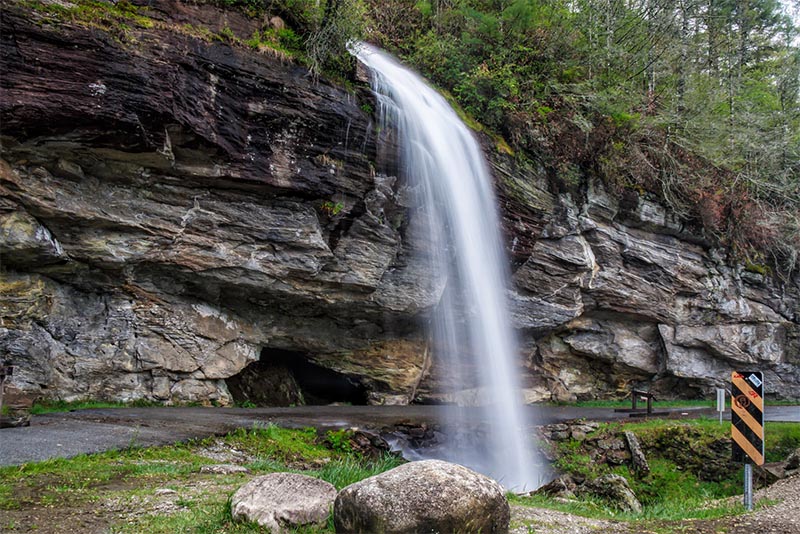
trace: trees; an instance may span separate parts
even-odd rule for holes
[[[793,264],[788,248],[800,248],[797,214],[800,210],[800,127],[798,30],[778,0],[461,0],[428,2],[391,0],[419,23],[388,27],[377,24],[377,35],[455,97],[470,114],[508,139],[518,152],[543,159],[555,176],[596,175],[621,187],[643,188],[670,200],[688,216],[708,223],[708,230],[747,256],[763,256],[768,249]],[[743,226],[731,222],[734,217],[754,217],[754,223]],[[702,210],[720,215],[703,218]]]

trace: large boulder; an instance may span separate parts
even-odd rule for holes
[[[337,492],[334,486],[327,482],[303,475],[288,473],[275,473],[255,478],[243,486],[233,495],[231,505],[233,520],[255,522],[275,533],[294,528],[310,525],[322,526],[326,523]]]
[[[410,534],[440,532],[480,532],[485,534],[509,531],[510,508],[502,487],[492,479],[459,465],[437,460],[412,462],[346,487],[337,496],[334,507],[334,520],[337,533]]]

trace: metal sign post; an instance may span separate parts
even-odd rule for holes
[[[746,510],[751,511],[753,507],[752,474],[752,466],[748,461],[744,465],[744,488],[743,503]]]
[[[726,393],[725,389],[721,388],[716,388],[717,402],[717,410],[719,413],[719,419],[721,425],[723,421],[723,413],[725,409],[725,405]]]
[[[744,462],[744,506],[748,511],[752,510],[753,504],[752,481],[752,464],[763,465],[764,461],[764,427],[763,376],[762,372],[732,372],[732,383],[731,429],[733,461]]]

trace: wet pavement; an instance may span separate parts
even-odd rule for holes
[[[155,446],[225,434],[236,429],[273,424],[290,427],[342,428],[355,426],[378,431],[401,425],[435,424],[446,418],[449,410],[466,410],[477,423],[482,417],[479,409],[427,406],[305,406],[289,408],[203,408],[199,407],[94,409],[34,416],[29,427],[0,429],[0,465],[10,465],[129,447]],[[631,418],[610,408],[587,408],[552,406],[528,407],[531,422],[538,425],[582,418],[599,421]],[[765,413],[767,421],[794,421],[800,423],[800,406],[776,406],[767,408]],[[717,417],[717,411],[703,408],[658,410],[670,418]],[[726,411],[722,420],[730,420],[730,414]]]

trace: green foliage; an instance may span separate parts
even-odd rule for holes
[[[800,448],[800,427],[797,423],[781,422],[767,422],[765,426],[765,461],[772,462],[785,460],[791,453]]]
[[[800,32],[773,1],[655,4],[648,10],[635,3],[600,0],[537,0],[433,2],[378,1],[369,2],[373,25],[370,37],[398,53],[444,90],[451,93],[467,113],[510,144],[509,152],[543,162],[554,178],[576,192],[588,178],[602,178],[618,195],[629,189],[652,195],[674,208],[678,215],[730,248],[738,259],[774,264],[776,274],[787,274],[800,260],[800,118]]]
[[[220,30],[219,35],[222,39],[227,41],[232,42],[237,39],[232,29],[228,26],[225,26]]]
[[[347,50],[347,46],[351,41],[360,39],[364,32],[364,25],[366,18],[366,8],[361,0],[328,0],[322,18],[307,35],[306,42],[306,55],[311,72],[316,75],[324,71],[332,74],[349,73],[355,65],[355,61]]]
[[[344,458],[335,459],[325,465],[320,469],[316,471],[307,473],[332,483],[339,491],[347,486],[364,479],[381,473],[400,465],[405,461],[396,456],[387,454],[376,460],[360,460],[350,455]]]
[[[353,432],[347,429],[341,429],[337,430],[331,430],[326,433],[326,440],[331,449],[331,450],[346,454],[353,453],[353,448],[351,442]]]
[[[256,17],[264,13],[267,3],[263,0],[217,0],[218,4],[224,7],[235,8],[239,8],[251,17]]]
[[[324,201],[320,207],[321,212],[329,216],[335,216],[339,214],[342,210],[344,208],[344,204],[342,202]]]
[[[124,37],[128,36],[132,26],[140,28],[150,28],[154,27],[154,20],[140,13],[142,9],[125,0],[113,3],[96,0],[77,0],[67,3],[45,2],[38,0],[23,0],[20,5],[30,8],[45,18],[45,22],[67,21],[114,32]]]

